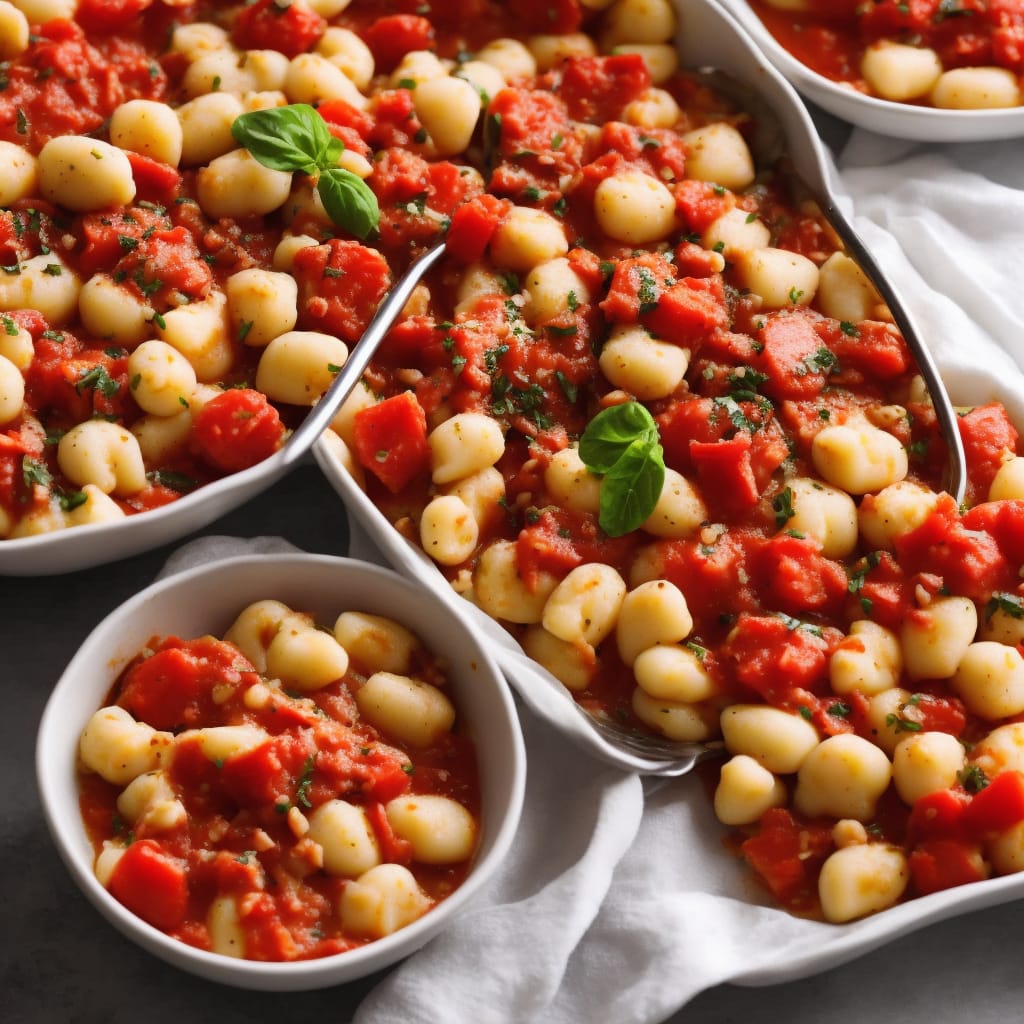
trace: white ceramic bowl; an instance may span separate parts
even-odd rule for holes
[[[915,141],[942,143],[953,143],[1000,140],[1024,136],[1024,107],[993,110],[945,110],[888,101],[868,96],[834,82],[811,70],[779,44],[745,0],[717,0],[720,4],[734,14],[772,63],[802,95],[826,111],[851,124],[882,134]]]
[[[84,894],[119,931],[160,958],[195,975],[243,988],[286,991],[327,987],[378,971],[412,953],[445,927],[463,909],[501,864],[517,829],[525,783],[525,753],[514,704],[500,672],[487,650],[449,605],[388,570],[359,561],[319,555],[283,554],[238,557],[215,562],[170,577],[145,589],[108,616],[90,634],[58,682],[45,709],[38,732],[36,762],[39,790],[48,825],[61,857]],[[475,741],[480,775],[482,818],[480,845],[464,884],[422,918],[386,938],[335,956],[288,963],[265,963],[234,959],[198,950],[174,939],[136,917],[112,897],[93,874],[93,851],[79,814],[76,762],[79,735],[91,714],[102,705],[113,682],[129,660],[153,635],[220,635],[247,603],[267,597],[310,611],[321,621],[332,621],[342,609],[356,609],[391,617],[410,627],[434,653],[446,659],[451,690],[463,726]]]

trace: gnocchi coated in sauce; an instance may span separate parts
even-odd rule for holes
[[[488,193],[454,213],[447,240],[464,273],[428,282],[423,304],[395,328],[355,395],[337,417],[333,446],[395,528],[429,554],[457,591],[501,623],[589,709],[681,740],[723,740],[728,754],[713,793],[716,813],[776,900],[796,912],[846,922],[919,895],[1005,871],[1024,810],[1024,776],[979,757],[991,737],[1024,710],[1013,695],[1019,630],[990,641],[988,632],[1024,616],[1014,532],[1021,516],[1018,433],[998,405],[960,410],[959,423],[971,461],[967,507],[958,509],[939,487],[946,453],[927,394],[903,340],[874,288],[784,167],[760,167],[750,145],[752,122],[694,79],[632,62],[634,54],[671,38],[636,38],[627,34],[611,48],[594,32],[596,53],[538,67],[492,98],[484,127],[491,164]],[[627,410],[602,443],[631,445],[633,489],[619,488],[588,446],[597,416]],[[638,500],[659,445],[665,468],[635,523],[623,529],[625,507]],[[656,443],[632,428],[639,405],[656,425]]]
[[[336,421],[328,443],[388,520],[429,555],[459,592],[497,620],[586,707],[680,739],[724,739],[729,754],[713,799],[722,823],[739,831],[744,858],[782,905],[840,923],[938,889],[1021,868],[1024,803],[1019,660],[1024,477],[1016,430],[998,405],[960,411],[971,474],[965,510],[940,492],[945,453],[928,396],[883,302],[785,166],[759,165],[750,117],[676,64],[677,7],[666,0],[408,3],[403,0],[172,5],[89,0],[46,11],[75,17],[30,26],[21,5],[0,2],[7,88],[0,90],[0,238],[1,533],[10,538],[123,515],[174,499],[178,489],[251,464],[276,448],[346,357],[394,274],[444,231],[448,257],[424,282]],[[311,177],[262,165],[231,134],[242,113],[310,103],[345,147],[337,166],[370,186],[382,210],[377,234],[362,242],[334,224]],[[199,727],[180,753],[175,722],[124,720],[124,708],[95,723],[116,772],[157,774],[124,801],[128,810],[175,828],[181,815],[156,755],[213,775],[219,760],[256,758],[264,737],[250,720]],[[309,817],[292,803],[284,825],[323,866],[332,909],[342,885],[356,905],[415,915],[421,892],[390,862],[377,864],[365,809],[333,793]],[[310,655],[289,617],[275,649],[245,650],[255,669],[314,699],[356,650],[318,638]],[[384,662],[360,690],[370,722],[381,691],[403,720],[445,722],[443,705]],[[205,909],[196,934],[235,950],[245,908],[226,896]],[[97,869],[111,880],[134,858],[153,868],[155,838],[101,855]],[[261,871],[265,840],[253,833],[255,856],[220,857],[230,874]],[[72,54],[90,73],[78,80],[58,72],[57,56]]]
[[[441,667],[414,635],[392,619],[353,611],[342,612],[329,631],[278,601],[261,600],[243,609],[223,638],[156,639],[125,669],[108,705],[94,713],[79,739],[81,807],[96,850],[95,875],[125,907],[176,939],[226,956],[282,961],[328,956],[386,936],[417,919],[461,884],[476,849],[479,829],[479,795],[472,741],[460,733]]]
[[[880,99],[952,110],[977,110],[1012,108],[1021,105],[1024,86],[1024,4],[1019,0],[875,0],[869,4],[851,0],[752,0],[751,5],[769,30],[787,50],[818,73]]]

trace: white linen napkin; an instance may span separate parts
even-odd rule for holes
[[[593,1024],[658,1024],[703,990],[719,983],[764,984],[800,977],[839,964],[954,910],[941,894],[844,927],[800,921],[770,906],[742,866],[727,851],[699,779],[645,780],[609,768],[568,743],[554,728],[519,705],[529,757],[525,811],[515,844],[498,876],[452,927],[383,978],[358,1009],[353,1024]],[[1024,142],[941,148],[911,145],[855,131],[839,156],[835,191],[918,319],[958,403],[977,403],[999,397],[1024,424],[1024,305],[1020,300],[1024,266],[1018,225],[1024,224]],[[183,548],[168,565],[169,571],[243,550],[279,550],[282,540],[209,538]],[[384,559],[350,516],[351,555],[380,563]],[[997,901],[1000,882],[992,884],[972,906]]]

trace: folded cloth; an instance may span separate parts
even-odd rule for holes
[[[722,836],[699,778],[662,782],[621,775],[567,745],[550,725],[525,711],[522,716],[528,751],[526,810],[516,844],[501,874],[454,926],[384,978],[362,1003],[355,1024],[523,1024],[535,1021],[547,1024],[652,1024],[665,1020],[705,988],[724,982],[762,984],[801,977],[841,963],[956,909],[919,900],[851,925],[835,926],[799,920],[769,906],[743,868],[722,848]],[[1024,141],[956,147],[917,146],[855,130],[837,156],[834,191],[910,308],[958,403],[975,404],[998,398],[1024,424],[1024,305],[1020,300],[1024,261],[1019,232],[1024,219]],[[354,556],[380,558],[353,522]]]
[[[917,147],[857,131],[838,158],[840,194],[848,195],[856,226],[910,307],[939,363],[955,403],[978,404],[999,396],[1019,423],[1024,423],[1019,386],[1007,384],[1024,366],[1024,314],[1019,299],[1024,274],[1024,248],[1021,244],[1021,218],[1024,214],[1024,141],[941,147]]]

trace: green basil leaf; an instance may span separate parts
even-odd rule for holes
[[[346,170],[335,167],[322,171],[318,183],[318,191],[326,211],[334,223],[344,228],[361,239],[365,239],[378,228],[380,212],[376,197],[372,191],[360,177]]]
[[[286,106],[255,111],[238,116],[231,126],[232,135],[239,144],[245,147],[258,162],[272,169],[287,172],[300,171],[312,174],[321,168],[336,165],[344,145],[332,136],[326,122],[314,108],[307,104],[293,104]]]
[[[641,440],[657,443],[659,436],[656,424],[647,409],[638,402],[632,401],[604,409],[591,420],[580,440],[579,451],[581,459],[592,472],[599,474],[608,473],[634,441]]]
[[[640,527],[653,511],[661,494],[665,475],[663,450],[660,444],[649,439],[637,439],[629,445],[603,479],[600,494],[599,524],[610,537],[622,536]]]

